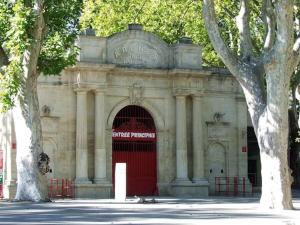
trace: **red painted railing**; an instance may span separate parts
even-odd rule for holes
[[[75,198],[75,188],[74,181],[67,179],[61,178],[63,179],[50,179],[48,189],[49,187],[48,194],[49,192],[49,197],[50,199],[57,198]]]
[[[245,196],[247,194],[253,194],[253,186],[251,183],[247,182],[245,177],[239,177],[235,176],[237,177],[215,177],[215,194],[218,195],[241,195]]]
[[[3,186],[4,185],[0,184],[0,199],[4,198],[3,197]]]
[[[3,151],[4,150],[0,149],[0,198],[3,198]]]

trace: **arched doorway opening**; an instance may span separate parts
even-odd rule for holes
[[[118,112],[113,122],[112,145],[112,160],[113,182],[114,184],[115,164],[118,163],[126,163],[127,167],[127,196],[132,196],[137,195],[142,196],[153,195],[157,195],[157,171],[156,136],[156,130],[153,118],[144,108],[135,105],[131,105],[125,107]]]

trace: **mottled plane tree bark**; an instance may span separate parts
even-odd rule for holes
[[[203,0],[203,15],[210,39],[215,49],[224,63],[239,82],[243,90],[252,122],[257,138],[260,150],[262,181],[262,192],[260,202],[261,206],[265,208],[284,209],[292,209],[291,183],[292,183],[291,171],[288,165],[288,119],[289,97],[289,85],[292,74],[300,59],[300,39],[294,37],[294,0],[264,0],[261,9],[262,20],[264,23],[265,33],[263,50],[258,54],[254,54],[252,39],[250,32],[249,16],[250,12],[249,1],[245,0],[240,0],[240,10],[239,14],[236,18],[236,24],[239,30],[240,50],[238,54],[232,52],[224,42],[219,32],[214,0]]]
[[[1,65],[0,73],[0,105],[2,110],[5,111],[12,109],[13,113],[16,134],[17,150],[17,192],[15,198],[16,200],[43,201],[48,201],[47,186],[47,182],[45,174],[49,169],[47,165],[48,160],[47,155],[43,153],[41,124],[37,91],[37,81],[40,74],[44,75],[59,74],[62,69],[67,66],[75,63],[78,50],[74,45],[74,42],[78,33],[78,21],[82,4],[80,0],[70,0],[66,1],[54,0],[20,0],[16,1],[10,0],[1,0],[0,5],[0,61]]]

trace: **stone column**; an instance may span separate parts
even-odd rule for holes
[[[186,96],[182,95],[176,95],[176,183],[187,182],[189,182],[188,175],[188,169],[187,150],[187,139],[186,108]]]
[[[12,116],[13,115],[9,112],[5,114],[6,118],[4,121],[4,124],[0,124],[2,125],[3,131],[2,135],[5,137],[2,144],[3,144],[3,174],[2,172],[3,178],[3,185],[4,183],[3,190],[4,198],[12,199],[15,197],[16,189],[16,182],[17,178],[16,169],[16,149],[14,133],[14,125]]]
[[[91,183],[88,179],[88,155],[87,134],[87,91],[86,89],[82,89],[78,88],[80,89],[75,90],[77,94],[77,106],[76,127],[76,179],[76,183]]]
[[[95,151],[94,160],[95,168],[95,175],[94,182],[97,183],[107,183],[106,170],[106,158],[105,137],[105,89],[98,89],[96,90],[95,91]]]
[[[202,106],[201,96],[199,95],[194,95],[192,96],[193,106],[193,182],[203,182],[203,181],[207,182],[204,178],[204,152],[203,133],[202,128],[203,130],[202,123],[202,109],[201,104]]]

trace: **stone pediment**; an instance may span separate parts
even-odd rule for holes
[[[123,66],[129,66],[145,68],[169,68],[169,48],[167,44],[163,41],[151,33],[139,30],[128,30],[123,32],[116,34],[108,38],[107,43],[107,57],[108,63],[116,64]]]
[[[191,69],[200,69],[202,61],[201,58],[201,48],[190,41],[188,42],[180,40],[176,45],[170,45],[154,34],[149,32],[143,31],[141,25],[131,24],[128,30],[117,33],[107,38],[94,37],[91,32],[87,32],[80,36],[78,42],[79,47],[81,48],[78,61],[105,64],[113,64],[124,67],[146,68],[153,69],[168,69],[172,68]]]

